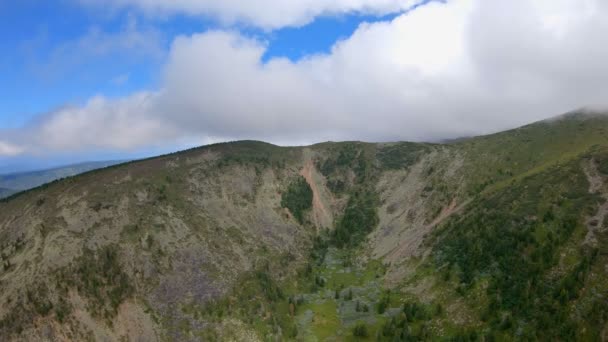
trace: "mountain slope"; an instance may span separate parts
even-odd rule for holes
[[[0,339],[101,340],[264,340],[270,338],[286,340],[392,340],[456,338],[461,339],[597,339],[606,338],[607,254],[605,226],[608,170],[608,116],[579,112],[502,133],[445,144],[343,142],[289,148],[251,141],[212,145],[161,157],[120,165],[55,182],[0,202]]]

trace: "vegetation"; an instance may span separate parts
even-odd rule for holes
[[[281,206],[289,209],[298,222],[303,223],[304,219],[304,213],[312,207],[313,194],[312,190],[306,180],[300,176],[293,182],[289,186],[286,192],[282,193]]]
[[[419,341],[428,340],[432,335],[428,322],[433,318],[426,307],[416,302],[408,302],[402,305],[401,314],[392,317],[387,322],[383,324],[377,336],[377,340],[382,341]]]
[[[514,177],[540,172],[556,164],[564,163],[578,158],[589,151],[593,146],[607,146],[608,140],[605,115],[589,115],[585,113],[574,112],[565,116],[549,121],[542,121],[519,128],[486,136],[473,138],[455,143],[451,146],[468,157],[463,171],[468,183],[469,195],[474,196],[492,185],[507,186]]]
[[[348,203],[342,216],[338,221],[333,232],[332,241],[337,247],[353,247],[358,245],[365,240],[366,236],[374,229],[378,222],[377,209],[377,200],[376,196],[373,192],[366,189],[360,189],[352,193],[349,199]]]
[[[353,328],[353,336],[360,338],[365,338],[369,336],[368,328],[366,324],[363,322],[357,322]]]
[[[337,194],[350,189],[349,188],[351,184],[347,176],[350,171],[356,175],[355,184],[373,183],[374,178],[377,174],[373,162],[375,155],[375,150],[372,145],[361,143],[341,143],[336,146],[331,156],[330,156],[323,161],[319,161],[317,165],[320,171],[328,180],[328,187]]]
[[[406,142],[399,142],[401,143],[388,144],[379,148],[378,150],[377,157],[383,168],[392,169],[401,169],[410,167],[419,161],[420,157],[429,151],[430,147],[426,144],[422,144]]]
[[[236,141],[238,142],[216,144],[196,149],[194,150],[209,149],[216,150],[221,152],[223,156],[218,162],[218,167],[223,168],[233,165],[254,165],[264,167],[269,167],[284,168],[287,161],[295,155],[293,149],[280,147],[267,143],[256,141]]]
[[[378,223],[377,209],[378,205],[378,198],[373,188],[377,175],[377,170],[373,165],[374,151],[364,144],[354,144],[340,144],[335,157],[328,158],[320,165],[320,170],[328,179],[328,186],[334,193],[344,193],[348,195],[348,201],[343,213],[336,223],[331,238],[331,243],[340,248],[355,247],[361,244]],[[343,177],[347,170],[352,170],[356,177],[354,184],[347,185],[347,181]]]
[[[199,312],[204,317],[213,321],[227,317],[236,317],[252,326],[256,327],[261,336],[280,336],[284,334],[288,337],[296,337],[297,329],[293,321],[293,315],[301,303],[292,296],[287,297],[284,288],[271,276],[271,265],[267,263],[256,270],[245,275],[239,279],[239,287],[234,289],[230,296],[202,307]]]
[[[305,149],[280,147],[252,141],[213,145],[94,172],[50,184],[0,202],[0,305],[9,310],[0,310],[0,340],[33,335],[32,322],[50,322],[73,333],[81,329],[74,293],[82,298],[99,329],[111,331],[121,302],[141,306],[164,339],[239,340],[304,341],[308,340],[385,341],[601,340],[608,322],[608,272],[608,241],[607,188],[608,172],[608,119],[574,117],[549,123],[535,124],[513,131],[441,145],[405,143],[369,144],[356,142],[319,144]],[[306,221],[307,212],[312,208],[313,189],[297,173],[305,156],[312,156],[326,180],[334,226],[323,230]],[[276,209],[278,187],[282,189],[281,206],[289,210],[302,227],[286,224],[283,212]],[[589,178],[596,177],[593,187],[599,193],[590,193]],[[63,265],[49,271],[44,265]],[[59,255],[47,264],[48,255]],[[87,339],[77,333],[72,339]]]
[[[17,305],[15,309],[5,315],[0,321],[0,340],[8,340],[11,335],[20,333],[26,328],[32,326],[34,317],[45,317],[54,314],[56,318],[60,323],[64,322],[67,317],[71,312],[72,308],[63,298],[52,298],[50,289],[44,282],[40,282],[26,289],[23,297],[16,298]]]
[[[580,262],[572,266],[560,264],[560,250],[574,238],[578,242],[577,231],[585,232],[580,219],[580,213],[590,213],[589,208],[594,208],[597,198],[587,192],[587,180],[577,161],[528,177],[496,193],[479,199],[469,210],[470,214],[450,222],[445,228],[440,241],[435,248],[436,261],[438,265],[447,264],[447,272],[455,272],[459,279],[458,291],[463,294],[473,290],[479,282],[486,283],[487,304],[483,316],[484,321],[488,322],[492,330],[510,334],[524,334],[532,338],[539,338],[542,331],[542,338],[561,339],[575,338],[577,331],[576,324],[571,320],[567,304],[577,296],[596,258],[597,251],[583,246],[578,252]],[[563,278],[554,279],[551,275],[559,266],[565,273]]]
[[[93,251],[85,248],[82,255],[71,267],[60,273],[58,281],[66,295],[69,287],[77,289],[80,294],[88,298],[92,314],[102,318],[111,319],[116,315],[118,306],[135,292],[128,277],[122,270],[119,260],[118,250],[116,246],[107,246],[97,251]],[[60,309],[60,315],[63,310],[64,309]]]

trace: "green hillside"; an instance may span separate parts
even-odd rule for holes
[[[442,340],[473,341],[548,340],[603,340],[608,338],[608,186],[608,116],[583,111],[503,132],[444,144],[342,142],[300,147],[283,147],[252,141],[217,144],[86,173],[48,184],[0,202],[0,335],[0,340],[40,340],[52,335],[56,340],[237,341],[394,341]]]

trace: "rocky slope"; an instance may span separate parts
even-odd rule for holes
[[[600,339],[606,335],[607,263],[605,223],[608,168],[608,116],[581,112],[497,134],[445,144],[329,142],[308,147],[286,148],[250,141],[213,145],[88,173],[47,185],[0,202],[0,340],[339,340],[362,339],[374,340],[460,338]]]

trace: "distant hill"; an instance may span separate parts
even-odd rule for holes
[[[211,145],[85,173],[0,200],[0,341],[382,341],[608,341],[608,115],[577,112],[500,133],[466,139],[448,144],[333,142],[297,147],[281,147],[261,142],[247,141]]]
[[[50,169],[13,173],[0,175],[0,198],[6,197],[16,192],[28,190],[53,181],[59,179],[76,175],[89,171],[114,165],[121,163],[123,161],[100,161],[98,162],[87,162],[59,167]]]
[[[9,196],[16,192],[15,190],[6,188],[0,188],[0,198],[8,197]]]

